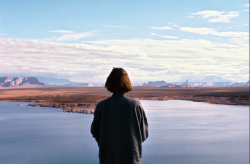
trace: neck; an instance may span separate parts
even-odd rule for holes
[[[124,92],[115,92],[112,94],[119,95],[124,94]]]

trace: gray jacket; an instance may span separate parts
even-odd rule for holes
[[[97,105],[94,114],[94,118],[91,127],[91,132],[93,136],[96,140],[98,144],[99,148],[99,154],[100,164],[141,164],[142,150],[142,143],[147,139],[148,135],[148,125],[146,116],[144,111],[139,101],[135,99],[127,97],[123,94],[113,94],[111,97],[101,101]]]

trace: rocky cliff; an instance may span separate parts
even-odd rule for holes
[[[144,83],[143,86],[158,86],[159,87],[160,86],[167,85],[169,84],[164,81],[149,81],[148,83]]]
[[[39,80],[35,77],[0,77],[0,87],[11,87],[24,86],[35,85],[39,85],[44,86],[45,84],[41,82],[39,82]]]

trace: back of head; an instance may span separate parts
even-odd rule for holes
[[[115,93],[125,93],[132,90],[132,86],[128,75],[126,71],[122,68],[113,68],[113,69],[107,79],[106,84],[105,82],[105,87],[106,87],[108,91]]]

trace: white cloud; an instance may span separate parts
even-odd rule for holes
[[[210,28],[200,28],[186,27],[181,27],[180,30],[182,31],[191,32],[189,33],[194,33],[202,35],[206,35],[216,33],[216,31],[214,29]]]
[[[61,41],[78,41],[83,38],[91,37],[93,33],[96,33],[93,31],[78,33],[73,32],[75,31],[67,30],[57,30],[55,31],[47,31],[50,32],[54,33],[58,33],[62,34],[58,37],[56,37],[52,39],[47,39],[45,40]]]
[[[95,31],[92,31],[88,32],[78,33],[68,34],[64,34],[56,39],[56,40],[63,41],[77,41],[83,38],[91,37],[94,32]]]
[[[47,32],[58,33],[74,33],[74,31],[68,30],[57,30],[55,31],[49,31]]]
[[[249,4],[245,4],[244,6],[248,8],[247,10],[243,10],[249,12],[249,8]]]
[[[162,35],[158,35],[154,33],[151,33],[152,36],[156,36],[168,39],[179,39],[179,37],[173,36],[168,36]]]
[[[249,12],[249,8],[249,4],[246,4],[243,6],[248,7],[248,9],[247,10],[243,10]]]
[[[7,35],[5,34],[0,34],[0,36],[3,35]]]
[[[192,13],[192,15],[196,15],[203,19],[207,19],[209,23],[210,22],[216,22],[227,23],[232,22],[231,19],[236,18],[239,16],[239,12],[237,11],[231,11],[227,12],[223,11],[207,10],[203,10],[205,11],[200,11],[196,13]]]
[[[130,28],[130,26],[120,26],[106,25],[102,25],[105,27],[118,28]]]
[[[102,26],[107,27],[118,28],[120,26],[114,26],[108,25],[104,25]]]
[[[162,30],[172,30],[174,28],[167,26],[163,27],[150,27],[151,29]]]
[[[5,75],[9,75],[14,73],[25,76],[36,76],[40,75],[55,76],[62,78],[68,78],[74,81],[91,82],[104,82],[113,67],[124,67],[129,73],[132,82],[145,82],[149,80],[164,80],[168,82],[177,80],[183,76],[215,75],[235,81],[247,81],[249,78],[249,45],[245,43],[243,44],[223,43],[223,44],[202,39],[161,40],[143,39],[119,40],[109,40],[89,41],[84,44],[70,44],[49,42],[43,41],[6,38],[0,38],[1,51],[0,52],[0,74]]]
[[[203,28],[186,27],[181,27],[180,30],[182,31],[191,32],[189,33],[194,33],[202,35],[213,35],[225,37],[248,37],[249,35],[249,33],[247,32],[237,32],[233,31],[225,32],[219,32],[212,28],[207,28],[201,27]]]

